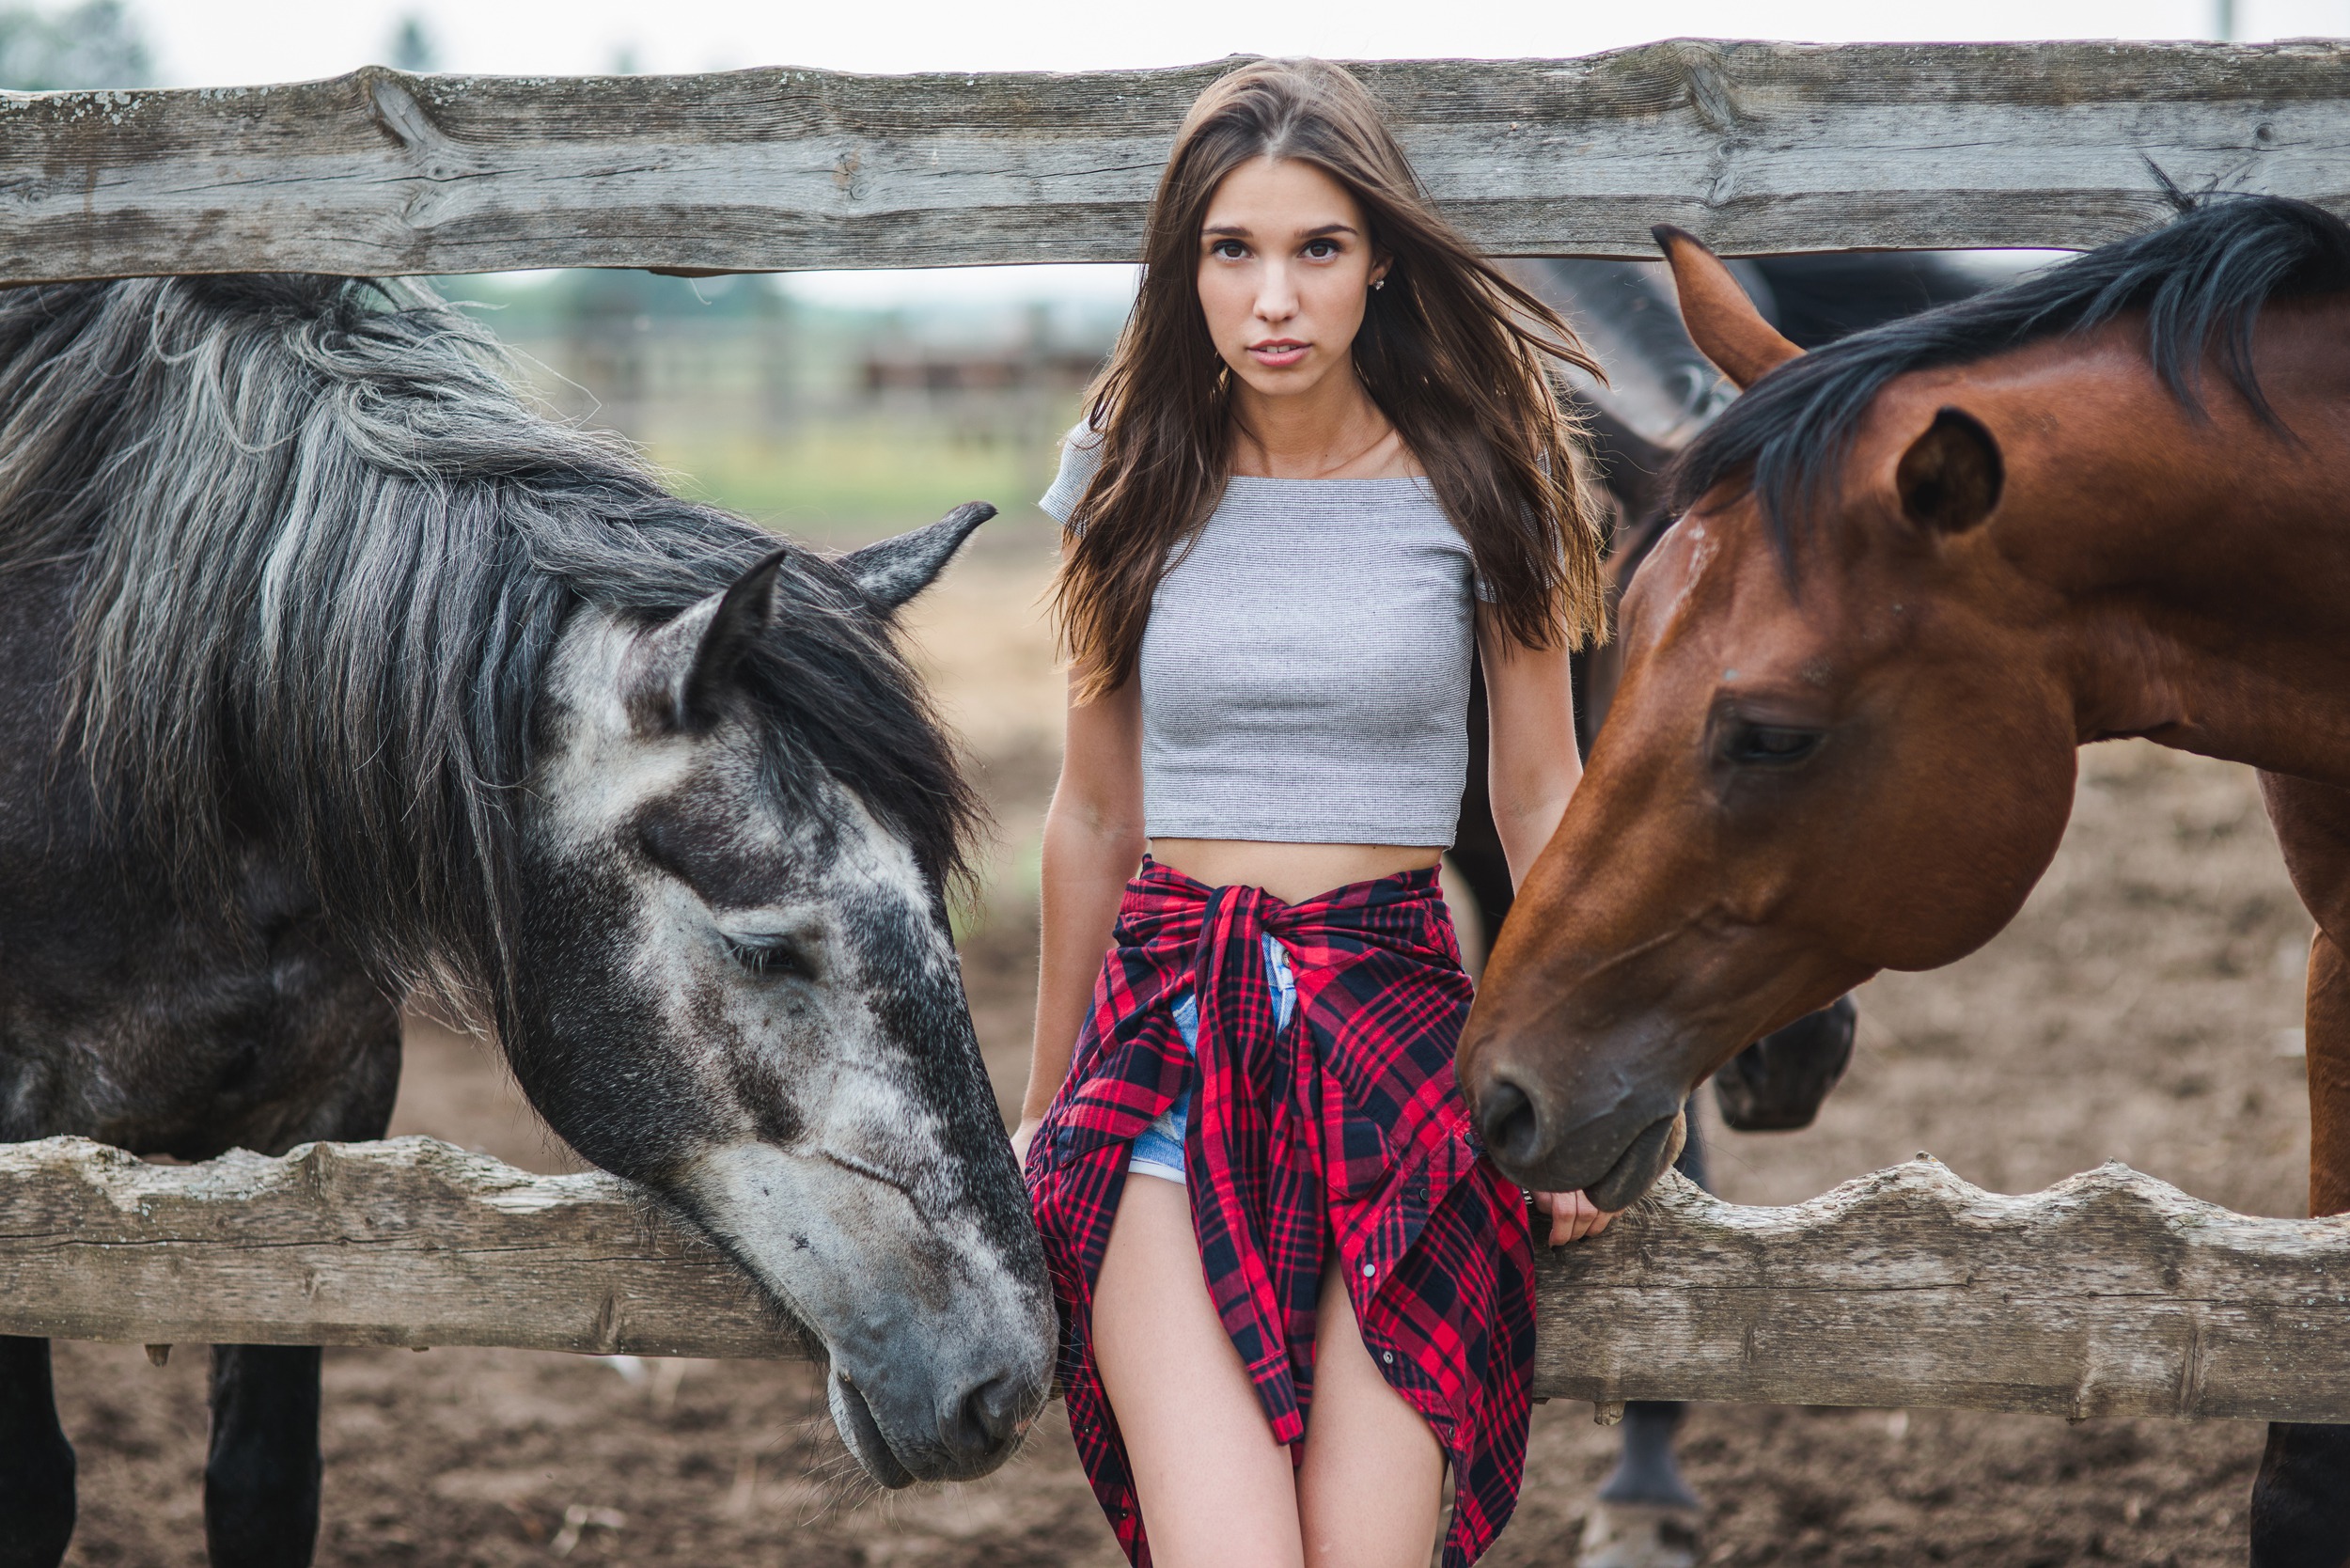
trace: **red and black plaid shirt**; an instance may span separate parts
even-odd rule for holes
[[[1075,1442],[1094,1489],[1130,1560],[1147,1565],[1150,1555],[1123,1445],[1090,1346],[1090,1301],[1136,1137],[1196,1080],[1185,1146],[1187,1184],[1208,1286],[1278,1441],[1299,1444],[1310,1403],[1317,1303],[1326,1258],[1336,1252],[1366,1345],[1397,1392],[1427,1419],[1452,1459],[1456,1497],[1443,1561],[1450,1568],[1475,1561],[1511,1516],[1523,1470],[1535,1337],[1531,1248],[1524,1197],[1483,1159],[1454,1076],[1454,1052],[1472,993],[1433,869],[1356,885],[1293,906],[1249,886],[1215,888],[1147,860],[1128,890],[1072,1070],[1028,1150],[1026,1178],[1067,1331],[1062,1369]],[[1298,1003],[1291,1027],[1277,1033],[1261,934],[1281,942],[1294,971]],[[1170,1008],[1189,989],[1198,1007],[1197,1075]]]

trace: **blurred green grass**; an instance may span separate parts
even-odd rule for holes
[[[941,431],[905,425],[820,425],[772,439],[741,434],[710,439],[688,432],[662,432],[646,441],[647,450],[685,494],[742,514],[770,528],[824,543],[848,544],[878,538],[933,520],[964,501],[993,502],[1008,520],[1027,515],[1049,476],[1042,466],[1052,458],[1049,440],[1037,442],[1038,452],[1020,451],[1009,444],[958,440]]]

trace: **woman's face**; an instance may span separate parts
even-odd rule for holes
[[[1388,263],[1374,254],[1359,205],[1344,186],[1310,163],[1258,157],[1226,175],[1210,200],[1199,238],[1198,295],[1216,352],[1247,386],[1264,396],[1292,396],[1310,391],[1334,372],[1351,375],[1351,346],[1362,321],[1370,285],[1386,275]]]

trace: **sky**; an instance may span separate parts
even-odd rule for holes
[[[872,72],[1145,68],[1191,63],[1238,53],[1318,55],[1334,59],[1566,56],[1679,36],[1825,41],[2210,38],[2224,0],[1651,0],[1645,5],[1566,0],[133,0],[164,86],[227,86],[322,77],[386,59],[402,19],[420,19],[444,71],[519,74],[701,71],[786,65]],[[907,272],[795,275],[795,293],[849,304],[1120,292],[1130,287],[1131,269],[985,268],[925,274]],[[2234,36],[2248,39],[2350,34],[2350,0],[2232,0]]]

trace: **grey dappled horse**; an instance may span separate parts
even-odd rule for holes
[[[831,1411],[854,1456],[884,1484],[980,1474],[1002,1461],[1047,1394],[1056,1329],[1044,1268],[967,1015],[944,902],[977,808],[892,637],[891,619],[992,509],[967,506],[933,526],[833,560],[666,494],[619,447],[536,415],[511,391],[484,334],[416,288],[301,277],[235,277],[29,287],[0,294],[0,1140],[71,1133],[183,1159],[384,1133],[400,1073],[399,1000],[420,986],[494,1031],[533,1105],[586,1158],[635,1183],[721,1247],[829,1357]],[[308,1562],[319,1512],[317,1350],[218,1347],[205,1514],[212,1560],[243,1568]],[[73,1455],[53,1408],[47,1341],[0,1340],[0,1564],[55,1564],[73,1527]]]

